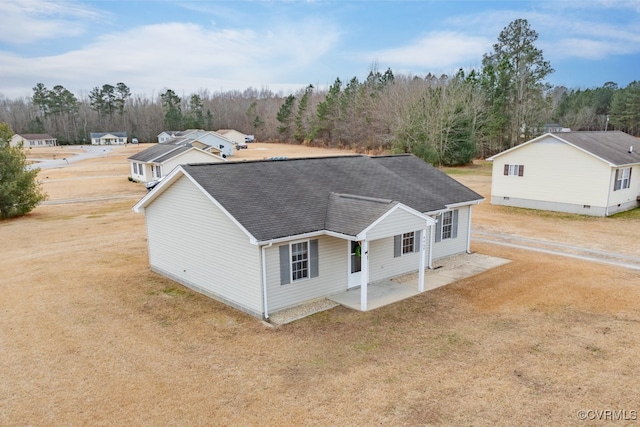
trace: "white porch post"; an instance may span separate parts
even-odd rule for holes
[[[369,277],[368,253],[369,251],[368,246],[369,246],[368,242],[366,238],[362,241],[361,250],[361,284],[360,288],[361,306],[362,311],[367,311],[367,288]]]
[[[426,228],[422,230],[421,237],[421,241],[419,242],[420,246],[419,275],[418,288],[419,292],[424,292],[425,266],[425,255],[427,234],[427,230]]]
[[[429,256],[428,265],[429,269],[433,269],[433,253],[435,236],[435,232],[434,231],[435,227],[433,224],[429,226]]]
[[[471,226],[472,220],[471,222],[472,211],[472,207],[470,204],[469,208],[468,223],[467,245],[467,247],[466,251],[469,255],[471,252],[470,248],[471,234]]]

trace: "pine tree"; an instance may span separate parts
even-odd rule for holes
[[[46,200],[47,196],[36,179],[39,169],[28,170],[26,156],[21,146],[10,147],[9,140],[13,132],[8,124],[0,122],[0,219],[5,219],[25,215],[35,208],[41,201]]]

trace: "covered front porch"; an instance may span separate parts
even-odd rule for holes
[[[361,288],[357,287],[328,297],[328,299],[340,305],[356,310],[363,311],[368,311],[412,297],[421,293],[419,289],[419,272],[415,272],[393,278],[370,283],[367,287],[367,307],[362,310],[361,305]],[[438,288],[510,262],[508,260],[475,253],[470,255],[465,253],[435,261],[433,269],[425,269],[424,276],[424,291],[432,290]]]
[[[425,269],[425,292],[475,275],[510,262],[509,260],[476,253],[470,254],[466,253],[441,259],[434,262],[434,269]],[[319,298],[289,309],[282,310],[272,314],[270,322],[276,325],[283,325],[319,312],[331,309],[339,305],[356,310],[361,311],[360,286],[327,297]],[[386,280],[370,283],[367,289],[367,295],[368,303],[366,311],[373,310],[417,295],[421,293],[418,289],[418,271]]]

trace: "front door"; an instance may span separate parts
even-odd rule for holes
[[[349,272],[348,289],[360,285],[361,275],[361,247],[358,241],[349,241]]]

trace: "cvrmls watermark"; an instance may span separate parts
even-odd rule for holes
[[[578,410],[577,415],[578,419],[582,420],[599,421],[636,421],[638,418],[637,410],[622,410],[601,409],[597,410]]]

